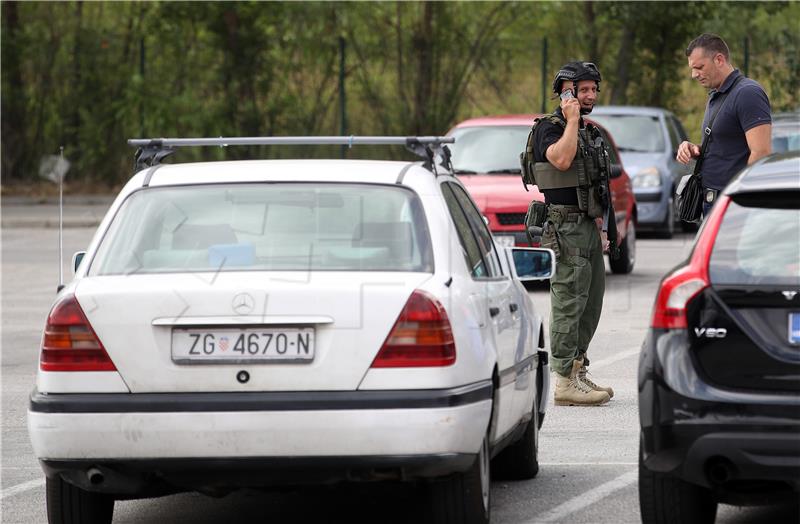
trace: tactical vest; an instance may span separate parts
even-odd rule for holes
[[[560,171],[548,162],[536,162],[534,155],[534,135],[537,123],[541,120],[546,120],[564,129],[567,123],[552,113],[535,120],[529,135],[525,150],[520,154],[523,183],[538,186],[540,190],[576,187],[579,208],[593,218],[602,217],[609,200],[603,197],[602,176],[610,174],[610,163],[608,154],[599,132],[590,124],[579,131],[576,155],[567,171]]]

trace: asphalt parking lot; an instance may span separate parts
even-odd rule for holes
[[[589,523],[639,523],[636,477],[638,434],[636,374],[638,352],[648,324],[651,304],[661,276],[683,258],[691,245],[692,235],[679,235],[670,240],[640,238],[635,272],[628,276],[608,275],[604,312],[590,353],[592,374],[597,383],[613,385],[616,395],[608,405],[594,408],[554,407],[551,401],[540,439],[540,473],[536,479],[522,482],[493,481],[492,521],[498,524],[552,522]],[[56,206],[34,206],[4,202],[2,238],[2,449],[0,468],[0,521],[7,523],[46,523],[43,476],[28,441],[25,419],[27,397],[34,384],[41,330],[58,282]],[[196,494],[181,494],[153,500],[117,502],[114,523],[318,522],[416,522],[424,509],[414,486],[384,484],[322,487],[270,492],[240,492],[218,499]],[[107,203],[72,203],[65,212],[72,226],[64,230],[65,275],[71,275],[68,266],[72,252],[85,248]],[[747,508],[720,506],[717,522],[732,523],[773,522],[799,522],[797,507]],[[539,312],[547,314],[550,296],[541,288],[529,292]]]

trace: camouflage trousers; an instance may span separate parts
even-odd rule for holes
[[[601,240],[594,220],[579,212],[577,207],[550,205],[542,236],[541,246],[553,249],[557,256],[556,274],[550,280],[551,311],[550,328],[551,368],[562,376],[570,376],[573,360],[583,358],[585,365],[589,363],[586,353],[600,319],[605,288],[605,268]]]

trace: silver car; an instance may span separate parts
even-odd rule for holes
[[[630,175],[637,204],[637,224],[640,230],[651,230],[666,238],[671,238],[678,223],[674,209],[674,197],[676,184],[686,172],[686,167],[675,161],[678,145],[688,138],[683,126],[676,116],[666,109],[653,107],[619,106],[600,106],[593,110],[590,118],[602,125],[610,132],[616,144],[626,171]]]

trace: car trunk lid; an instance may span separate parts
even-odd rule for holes
[[[186,273],[95,277],[83,279],[76,289],[76,296],[89,321],[131,392],[356,390],[411,293],[432,275],[427,273],[385,272],[335,272],[256,272]],[[240,335],[257,334],[258,355],[251,355],[253,341],[245,337],[241,352],[235,351]],[[203,355],[210,340],[217,356]],[[193,340],[199,344],[191,356],[187,347]],[[221,347],[223,335],[229,337],[223,352]],[[276,347],[276,337],[289,337]],[[272,334],[272,347],[268,342],[264,333]]]
[[[800,269],[800,211],[797,192],[784,194],[774,194],[734,196],[720,225],[709,263],[710,286],[699,295],[688,310],[689,332],[701,367],[713,381],[723,386],[750,389],[799,392],[800,388]]]

